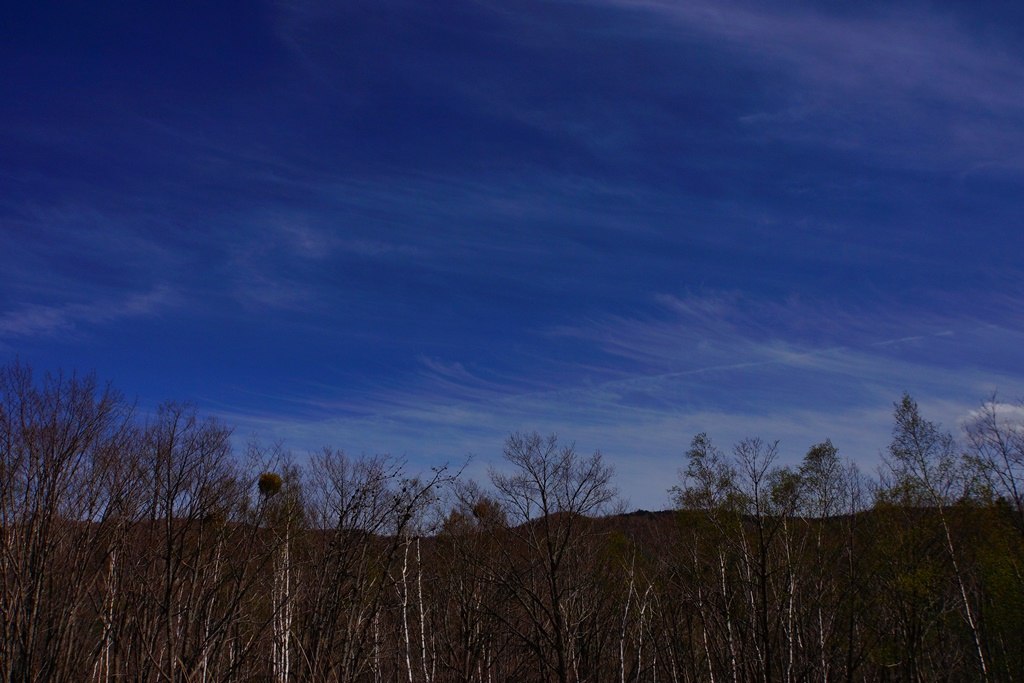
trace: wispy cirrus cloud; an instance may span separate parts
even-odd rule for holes
[[[552,329],[551,335],[571,342],[576,353],[561,360],[549,356],[527,371],[523,358],[512,362],[521,374],[423,356],[419,360],[423,370],[416,380],[362,391],[348,399],[361,408],[341,417],[328,403],[307,414],[290,418],[235,412],[229,419],[243,425],[264,429],[300,450],[339,442],[357,450],[400,452],[421,463],[459,460],[466,452],[475,452],[483,463],[497,463],[505,435],[516,430],[555,432],[584,450],[601,449],[620,468],[619,482],[635,506],[659,507],[668,503],[663,492],[673,480],[675,465],[693,434],[704,431],[725,447],[749,435],[781,440],[783,463],[796,463],[810,446],[827,438],[870,471],[890,438],[892,403],[909,390],[929,417],[955,430],[994,386],[1011,395],[1024,392],[1024,367],[1009,371],[985,364],[985,358],[1001,356],[1021,342],[1024,330],[986,326],[968,319],[917,319],[897,310],[835,316],[827,335],[810,336],[796,325],[804,317],[825,314],[804,303],[770,304],[727,294],[702,296],[660,297],[661,313],[644,317],[615,316]],[[484,477],[485,465],[474,465],[469,473]],[[885,319],[883,327],[875,327],[873,320]]]
[[[997,29],[972,33],[951,12],[936,5],[930,13],[892,5],[865,6],[854,12],[833,12],[821,5],[736,2],[673,2],[665,0],[600,0],[600,4],[649,13],[669,22],[655,29],[660,35],[674,31],[682,38],[697,35],[757,59],[761,69],[771,70],[777,92],[776,107],[749,112],[740,120],[765,136],[846,149],[918,168],[933,168],[936,161],[968,167],[990,166],[1019,169],[1024,138],[1018,122],[1024,113],[1024,91],[1021,87],[1024,57],[1012,42],[1000,42]]]
[[[0,314],[0,339],[14,340],[65,335],[72,337],[88,334],[90,328],[131,319],[154,316],[180,303],[181,297],[170,287],[162,286],[150,291],[124,297],[116,297],[84,303],[72,303],[49,305],[28,305],[16,310]]]
[[[27,39],[16,48],[41,69],[4,72],[17,93],[0,107],[0,138],[15,151],[1,172],[0,340],[35,352],[37,362],[120,368],[152,397],[192,393],[245,432],[285,438],[298,451],[327,443],[359,451],[385,450],[436,461],[472,452],[494,457],[509,429],[551,430],[619,460],[620,475],[660,492],[692,433],[706,430],[724,445],[750,434],[782,439],[787,458],[826,436],[867,463],[885,445],[891,402],[908,389],[931,417],[953,424],[993,389],[1016,396],[1023,380],[1019,263],[1020,159],[1024,159],[1024,51],[999,24],[999,9],[980,4],[867,2],[850,8],[816,2],[624,0],[422,2],[285,0],[266,13],[202,21],[183,14],[164,52],[110,43],[110,57],[72,86],[69,66],[94,57],[93,40],[45,49]],[[214,25],[217,50],[200,50]]]

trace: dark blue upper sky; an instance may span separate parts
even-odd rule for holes
[[[495,457],[510,430],[555,431],[587,452],[600,447],[619,468],[619,483],[637,506],[661,506],[691,435],[705,430],[724,446],[746,435],[778,440],[789,462],[829,436],[844,454],[871,468],[887,441],[892,403],[906,389],[951,429],[995,389],[1007,400],[1024,395],[1022,232],[1024,212],[1024,10],[1019,3],[865,3],[620,0],[295,1],[275,3],[31,3],[3,10],[0,33],[0,354],[44,368],[94,369],[148,409],[164,399],[186,399],[236,425],[239,437],[283,438],[298,453],[327,444],[353,451],[404,453],[418,467],[477,453],[475,473]]]

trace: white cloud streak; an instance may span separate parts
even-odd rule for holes
[[[158,287],[150,291],[120,298],[84,303],[72,303],[56,305],[31,305],[0,315],[0,339],[28,339],[36,337],[52,337],[58,335],[76,335],[91,327],[103,325],[128,319],[150,317],[176,304],[180,298],[170,287]]]
[[[630,372],[614,365],[616,378],[587,384],[575,363],[546,367],[556,388],[539,389],[472,371],[460,362],[420,357],[424,373],[415,385],[364,393],[355,400],[362,412],[341,416],[329,407],[295,418],[234,411],[226,419],[244,427],[240,432],[263,431],[301,451],[332,443],[352,450],[402,452],[421,465],[460,461],[466,453],[476,453],[484,463],[497,463],[504,438],[512,430],[536,430],[574,440],[581,451],[602,450],[619,468],[618,482],[635,506],[651,508],[667,504],[666,490],[672,483],[683,452],[694,433],[705,431],[724,447],[750,435],[781,440],[783,463],[796,463],[809,446],[828,438],[866,470],[873,470],[890,437],[892,404],[903,391],[911,391],[928,417],[955,430],[994,384],[1010,394],[1024,393],[1024,374],[1003,375],[978,366],[977,359],[1017,343],[1017,332],[950,320],[937,329],[872,342],[865,331],[847,320],[852,344],[825,346],[790,340],[788,322],[810,312],[803,306],[776,309],[766,318],[776,320],[775,336],[765,336],[765,312],[750,314],[752,304],[727,295],[664,301],[672,313],[652,320],[616,318],[556,332],[634,362]],[[904,320],[904,332],[934,325]]]

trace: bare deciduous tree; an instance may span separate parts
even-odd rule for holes
[[[29,367],[15,363],[0,368],[0,611],[0,680],[81,680],[90,675],[91,654],[100,649],[92,633],[94,616],[91,601],[100,582],[101,569],[112,553],[123,490],[118,460],[131,438],[131,410],[116,391],[99,385],[94,376],[47,374],[38,382]]]
[[[591,528],[589,516],[602,514],[608,510],[617,493],[611,482],[613,468],[605,464],[599,451],[588,457],[579,455],[572,444],[560,445],[555,435],[544,438],[535,432],[530,434],[512,433],[506,441],[503,458],[512,471],[504,472],[492,468],[490,474],[498,501],[511,517],[515,542],[506,544],[496,572],[525,619],[523,624],[509,623],[517,636],[532,652],[545,680],[567,683],[580,680],[585,674],[578,643],[582,635],[579,629],[586,603],[581,597],[584,586],[584,563],[591,550]]]

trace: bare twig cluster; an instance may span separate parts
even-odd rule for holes
[[[700,433],[685,452],[673,511],[624,513],[618,506],[613,470],[598,452],[587,456],[553,436],[510,434],[502,467],[491,469],[488,485],[465,480],[441,467],[415,476],[399,457],[349,455],[329,447],[296,463],[281,445],[250,444],[240,455],[232,451],[229,428],[186,405],[170,404],[143,418],[115,391],[90,376],[51,374],[39,377],[21,363],[0,367],[0,681],[407,681],[413,683],[772,681],[1012,681],[1024,673],[1024,439],[1019,407],[986,400],[959,439],[924,418],[909,395],[895,404],[893,439],[878,477],[863,475],[828,440],[811,448],[798,466],[781,467],[776,443],[747,438],[726,453]]]

